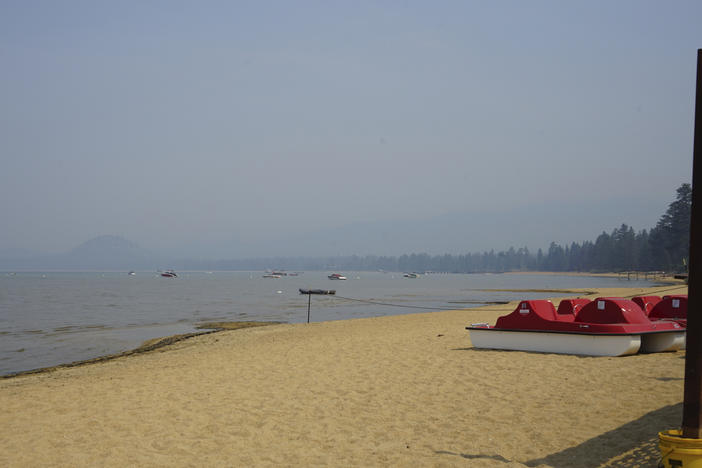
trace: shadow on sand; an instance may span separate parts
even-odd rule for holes
[[[660,456],[658,445],[658,432],[679,427],[682,413],[682,403],[670,405],[651,412],[638,419],[586,441],[579,445],[547,456],[542,458],[525,461],[517,460],[509,460],[497,454],[468,454],[445,451],[436,451],[437,454],[458,456],[467,459],[490,459],[502,462],[519,462],[530,467],[546,466],[557,467],[587,468],[598,467],[619,467],[623,468],[640,467],[657,467]]]
[[[656,467],[660,456],[658,445],[658,432],[679,427],[682,419],[682,403],[670,405],[651,412],[636,420],[614,429],[574,447],[547,456],[543,458],[526,461],[525,465],[535,467],[543,464],[552,466],[587,467],[595,466],[606,467]]]

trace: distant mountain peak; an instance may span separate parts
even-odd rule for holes
[[[65,264],[74,268],[85,269],[121,269],[152,268],[156,259],[154,254],[143,248],[134,242],[116,235],[102,235],[84,242],[69,252],[65,259]]]

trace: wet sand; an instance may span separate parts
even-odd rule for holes
[[[0,380],[0,466],[556,466],[656,466],[658,431],[679,427],[681,421],[685,351],[611,358],[473,349],[465,326],[477,322],[491,322],[514,309],[516,303],[473,309],[306,324],[281,324],[201,335],[148,352],[92,364]],[[605,289],[596,292],[596,296],[664,295],[686,293],[685,285],[640,289]]]

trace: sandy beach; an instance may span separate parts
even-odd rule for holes
[[[680,427],[684,378],[684,351],[613,358],[591,357],[473,349],[465,326],[477,322],[491,322],[514,309],[514,303],[483,308],[306,324],[282,324],[201,335],[149,352],[98,363],[0,380],[0,466],[40,466],[484,466],[537,467],[656,466],[658,431]],[[681,294],[688,292],[685,284],[652,288],[600,290],[588,297]]]

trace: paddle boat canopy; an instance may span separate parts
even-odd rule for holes
[[[573,299],[567,299],[561,300],[557,310],[557,316],[558,320],[574,321],[577,313],[584,305],[590,302],[590,299],[580,298]]]

